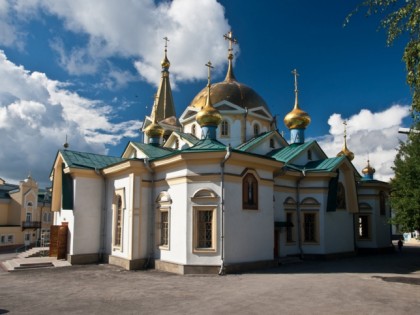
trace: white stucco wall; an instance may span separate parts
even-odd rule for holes
[[[102,178],[90,178],[76,177],[74,180],[74,210],[73,208],[74,222],[73,227],[69,230],[74,232],[71,236],[72,240],[72,252],[70,253],[75,255],[82,254],[99,253],[101,245],[101,212],[103,205],[104,182]]]

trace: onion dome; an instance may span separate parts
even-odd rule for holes
[[[145,130],[146,135],[150,138],[159,138],[163,136],[164,130],[158,123],[154,122],[148,126]]]
[[[268,106],[261,96],[250,87],[242,83],[238,82],[233,72],[233,66],[232,61],[234,57],[232,51],[232,43],[236,43],[236,40],[232,38],[232,33],[230,32],[224,37],[229,40],[230,45],[228,57],[228,69],[224,81],[213,84],[211,91],[211,96],[213,104],[216,104],[222,101],[228,101],[240,107],[250,109],[262,107],[269,113],[271,113]],[[203,108],[206,104],[209,91],[206,87],[197,94],[189,105],[198,109]]]
[[[337,157],[340,156],[345,155],[350,161],[354,159],[354,153],[347,148],[347,144],[346,140],[347,136],[346,130],[347,122],[345,121],[343,122],[344,126],[344,142],[342,150],[339,153],[338,151]]]
[[[150,139],[154,138],[158,138],[162,137],[164,133],[164,129],[157,123],[156,110],[157,112],[157,101],[158,97],[156,95],[155,99],[155,103],[154,101],[152,116],[151,118],[152,122],[149,126],[144,129],[145,133],[148,137]]]
[[[372,167],[371,167],[369,162],[371,161],[367,160],[367,165],[364,169],[363,167],[362,173],[365,175],[368,175],[373,176],[373,174],[377,171]]]
[[[285,126],[289,129],[304,129],[310,124],[311,120],[310,116],[304,111],[299,107],[298,100],[297,78],[298,74],[296,70],[296,69],[291,72],[294,74],[295,78],[295,102],[293,110],[286,115],[284,119]]]
[[[208,64],[205,65],[209,67],[209,72],[207,89],[208,91],[207,95],[206,104],[197,114],[196,116],[196,120],[201,127],[212,126],[218,126],[222,120],[222,117],[220,113],[217,109],[213,107],[210,97],[211,93],[210,92],[211,87],[210,80],[210,73],[211,63],[209,60]]]

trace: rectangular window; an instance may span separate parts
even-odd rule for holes
[[[198,247],[201,248],[212,248],[212,219],[213,215],[212,211],[199,211],[198,214]]]
[[[167,211],[161,211],[161,236],[160,245],[163,246],[169,246],[169,212]]]
[[[6,236],[5,235],[1,235],[0,238],[0,244],[2,244],[6,243]]]
[[[293,213],[289,213],[291,212],[287,213],[286,214],[286,240],[289,244],[290,243],[294,242],[293,231]]]
[[[14,235],[8,235],[7,239],[7,243],[11,244],[14,243]]]
[[[193,247],[194,251],[201,252],[216,252],[216,233],[217,229],[216,224],[216,212],[214,208],[205,207],[201,208],[194,208],[194,224],[193,228],[194,242]]]
[[[315,242],[317,241],[316,236],[316,214],[314,213],[304,213],[304,238],[304,242]]]
[[[30,234],[25,234],[25,241],[30,241]]]
[[[359,215],[358,224],[359,232],[358,230],[359,239],[368,239],[370,238],[369,231],[369,215]]]

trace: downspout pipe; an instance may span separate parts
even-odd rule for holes
[[[301,231],[302,232],[301,222],[300,195],[300,186],[301,182],[305,177],[306,176],[305,169],[303,169],[300,177],[296,182],[296,208],[297,216],[298,236],[298,244],[300,256],[301,259],[303,259],[302,239]]]
[[[149,253],[148,258],[145,265],[145,268],[149,268],[154,252],[154,229],[155,211],[154,206],[155,184],[155,173],[153,169],[151,168],[150,163],[148,158],[144,158],[143,162],[146,169],[147,169],[151,176],[152,185],[150,201],[151,207],[150,206],[151,209],[149,223],[150,238],[149,245]]]
[[[225,273],[224,258],[225,260],[224,250],[225,240],[224,225],[225,203],[224,191],[225,189],[224,177],[225,171],[225,165],[227,161],[231,156],[231,148],[230,143],[226,148],[226,154],[220,165],[221,165],[221,236],[220,240],[221,246],[220,245],[221,251],[221,264],[220,269],[218,274],[220,275],[224,275]]]

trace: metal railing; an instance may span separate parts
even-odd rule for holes
[[[28,228],[32,228],[36,229],[37,228],[41,228],[41,221],[22,221],[22,229]]]

